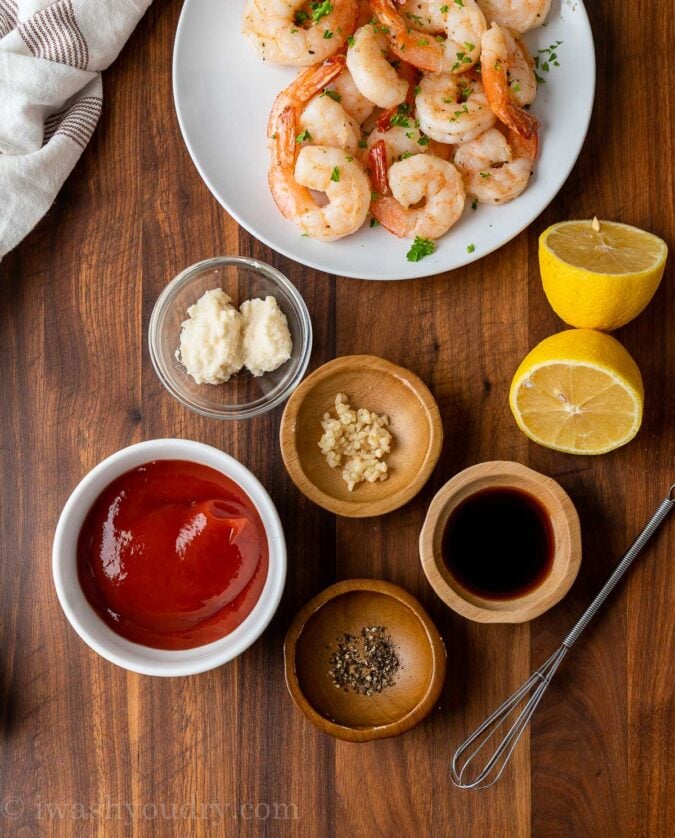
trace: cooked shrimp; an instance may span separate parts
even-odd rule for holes
[[[485,18],[475,0],[462,0],[461,4],[451,2],[441,6],[444,19],[445,40],[431,37],[420,29],[415,29],[395,5],[393,0],[371,0],[371,4],[384,29],[388,30],[390,47],[396,56],[421,69],[430,72],[463,72],[470,69],[479,59],[481,38],[486,28]]]
[[[347,53],[347,65],[355,85],[362,95],[378,106],[384,108],[394,107],[404,101],[408,90],[408,84],[406,80],[399,77],[395,69],[386,58],[388,44],[386,36],[375,25],[367,24],[356,31]]]
[[[465,191],[461,176],[453,164],[432,155],[414,155],[394,163],[388,171],[388,184],[392,195],[376,196],[371,206],[371,212],[384,227],[399,237],[410,237],[419,236],[432,239],[439,238],[460,218],[464,207]]]
[[[445,23],[445,15],[441,10],[443,4],[437,0],[405,0],[400,5],[402,14],[409,23],[409,25],[422,32],[433,34],[443,34],[446,28]]]
[[[445,143],[458,143],[468,141],[478,136],[494,124],[497,119],[489,104],[480,80],[473,74],[460,76],[448,73],[423,76],[416,98],[416,113],[421,129],[434,140]]]
[[[486,95],[492,109],[499,119],[525,138],[530,138],[536,133],[538,126],[537,120],[519,105],[533,100],[536,89],[536,84],[529,55],[523,43],[513,37],[509,31],[493,23],[483,36],[482,43],[481,65],[482,77]],[[510,72],[514,76],[510,82]]]
[[[339,100],[346,112],[351,117],[361,126],[373,112],[375,105],[359,91],[354,82],[349,70],[345,69],[332,83],[329,88],[339,96]]]
[[[312,97],[324,90],[345,70],[345,55],[336,55],[317,65],[303,70],[290,85],[279,93],[273,105],[268,122],[268,140],[277,146],[277,152],[281,149],[279,133],[279,121],[283,112],[290,109],[292,113],[294,122],[293,129],[297,129],[300,115]],[[293,153],[289,165],[294,165],[295,157],[295,147],[291,144],[290,149]],[[287,127],[285,122],[283,127]]]
[[[462,0],[461,3],[450,2],[447,6],[445,31],[447,36],[444,47],[446,66],[442,69],[448,69],[452,72],[462,73],[469,69],[479,61],[481,49],[481,40],[487,26],[485,18],[476,0]]]
[[[306,146],[299,152],[295,169],[295,181],[298,192],[293,201],[294,220],[301,230],[311,237],[327,241],[333,241],[356,231],[362,226],[368,213],[371,196],[370,183],[360,163],[342,150],[323,146]],[[325,193],[329,203],[320,207],[311,196],[310,189]]]
[[[358,0],[333,0],[326,2],[299,0],[247,0],[243,13],[242,32],[249,38],[263,58],[274,63],[299,66],[308,66],[324,60],[338,52],[355,29],[359,11]]]
[[[304,146],[298,154],[299,143],[310,138],[299,132],[301,115],[308,102],[336,78],[344,68],[344,56],[335,56],[321,64],[306,70],[276,98],[270,117],[268,131],[272,157],[268,180],[274,200],[284,217],[295,222],[306,235],[328,241],[332,241],[356,231],[363,223],[367,214],[370,200],[370,184],[361,164],[345,150],[323,146]],[[325,192],[328,203],[320,207],[309,189]]]
[[[550,8],[551,0],[477,0],[488,22],[494,22],[502,26],[507,27],[519,33],[533,29],[543,24]]]
[[[300,135],[307,136],[307,141],[313,144],[334,147],[349,151],[352,155],[356,154],[361,136],[359,125],[347,113],[343,105],[324,93],[314,96],[302,112],[299,121]]]
[[[367,148],[369,153],[377,143],[384,142],[386,170],[396,161],[418,154],[428,152],[429,142],[418,129],[411,124],[409,127],[393,126],[386,130],[376,129],[370,134],[367,140]]]
[[[535,134],[531,139],[525,139],[511,129],[507,129],[507,137],[499,129],[493,128],[471,141],[460,146],[455,155],[454,162],[463,177],[467,193],[476,197],[481,203],[500,204],[506,203],[521,194],[528,184],[532,172],[537,150],[537,138]]]

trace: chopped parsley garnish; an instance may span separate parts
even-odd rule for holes
[[[458,110],[454,112],[454,114],[456,118],[460,116],[465,113],[469,113],[468,107],[465,103],[460,111]]]
[[[333,35],[333,32],[330,30],[326,30],[323,35],[323,39],[332,39]]]
[[[464,6],[463,0],[453,0],[454,4],[459,8],[463,8]]]
[[[313,23],[317,23],[324,17],[328,15],[333,11],[333,7],[329,0],[323,0],[323,2],[311,2],[312,14],[312,19]]]
[[[415,21],[418,25],[422,25],[424,22],[423,18],[420,16],[412,13],[406,12],[405,15],[408,18]]]
[[[417,95],[421,92],[421,87],[420,85],[416,85],[414,88],[414,92],[416,96]]]
[[[319,98],[326,97],[326,96],[330,98],[336,102],[340,103],[343,97],[337,91],[326,89],[324,89]]]
[[[355,43],[355,38],[351,35],[347,37],[347,43],[349,47],[354,47]]]
[[[290,33],[293,34],[297,33],[299,31],[298,28],[294,27],[293,26],[290,30]]]
[[[472,243],[468,245],[467,246],[466,250],[469,254],[474,252],[475,250],[475,245]]]
[[[408,128],[410,124],[409,115],[409,108],[406,102],[398,105],[397,112],[391,116],[389,125]]]
[[[370,223],[370,228],[373,228],[379,226],[380,222],[375,218],[371,216]]]
[[[478,209],[477,208],[478,202],[476,198],[473,198],[471,205],[471,209],[474,211]]]
[[[413,154],[409,152],[404,152],[400,155],[399,160],[402,160],[407,159],[413,156]]]
[[[417,262],[426,257],[434,253],[436,248],[435,243],[430,239],[417,236],[414,241],[409,250],[406,257],[408,261]]]
[[[330,179],[331,181],[336,183],[340,182],[340,168],[337,166],[335,166],[332,171]]]
[[[365,138],[361,138],[358,142],[358,147],[363,149],[367,148],[367,141]]]
[[[481,170],[480,175],[480,177],[486,179],[491,177],[491,174],[488,172],[482,172]]]
[[[354,158],[350,155],[347,155],[345,159],[347,163],[348,162],[352,162]]]
[[[449,10],[449,6],[446,4],[445,4],[440,7],[440,10],[442,14],[447,14]]]
[[[472,62],[471,57],[466,55],[466,52],[462,51],[456,52],[457,60],[453,65],[450,72],[454,72],[461,67],[462,64],[471,64]],[[472,49],[474,45],[470,44],[464,44]]]
[[[302,10],[300,10],[295,13],[294,17],[294,21],[297,25],[301,25],[309,19],[308,13]]]
[[[428,39],[424,38],[420,38],[419,40],[418,38],[417,44],[420,46],[424,46],[428,45],[429,42]]]
[[[460,82],[460,102],[466,102],[470,96],[473,92],[473,88],[472,88],[467,84]]]
[[[429,138],[423,135],[418,139],[418,144],[421,146],[428,146],[430,141],[429,142]]]
[[[552,66],[560,67],[557,54],[555,50],[564,42],[558,40],[556,42],[544,48],[538,50],[538,54],[533,57],[534,64],[536,68],[548,73]],[[545,79],[535,71],[535,78],[538,84],[545,84]]]
[[[312,137],[309,131],[306,129],[296,137],[296,143],[299,144],[303,142],[312,142]]]

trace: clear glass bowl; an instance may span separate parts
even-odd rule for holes
[[[198,263],[186,269],[170,282],[158,298],[150,319],[148,340],[151,359],[157,375],[166,388],[178,401],[199,414],[218,419],[242,419],[260,415],[283,403],[302,380],[308,366],[312,345],[312,325],[305,302],[297,290],[286,277],[270,265],[245,257],[216,257]],[[182,322],[187,318],[187,311],[206,291],[221,287],[238,307],[244,300],[259,297],[274,296],[287,319],[293,345],[291,359],[274,371],[255,378],[245,369],[221,385],[196,384],[175,356],[179,343]]]

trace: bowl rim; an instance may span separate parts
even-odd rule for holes
[[[65,617],[78,635],[92,650],[111,663],[138,674],[169,677],[191,675],[208,671],[229,662],[254,644],[267,627],[276,612],[284,590],[287,571],[287,554],[284,533],[275,505],[264,487],[248,468],[226,452],[198,441],[174,438],[159,438],[144,441],[122,448],[102,460],[83,476],[65,502],[55,529],[52,551],[52,574],[58,600]],[[257,601],[248,616],[232,632],[213,642],[184,650],[161,650],[135,643],[117,634],[105,623],[88,603],[79,584],[76,557],[64,543],[71,538],[74,525],[79,533],[81,522],[104,487],[117,477],[145,462],[162,459],[181,459],[203,464],[220,471],[238,484],[246,493],[260,515],[268,539],[269,561],[267,578]],[[78,614],[73,604],[73,584],[76,591],[74,596],[79,602],[83,601],[96,624],[96,636]],[[105,644],[109,637],[111,648]]]
[[[302,295],[289,279],[275,267],[254,258],[242,256],[217,256],[205,259],[188,266],[178,274],[163,288],[152,309],[148,330],[148,345],[151,361],[156,374],[163,386],[176,400],[195,413],[210,418],[222,420],[246,419],[265,414],[285,401],[303,379],[310,360],[313,343],[313,329],[309,311]],[[302,344],[298,353],[298,365],[295,372],[283,388],[269,401],[266,396],[245,405],[218,410],[196,406],[188,401],[167,374],[159,349],[160,329],[160,317],[178,291],[199,273],[208,268],[239,266],[260,274],[284,290],[296,310],[301,326]]]
[[[522,623],[536,618],[558,603],[567,593],[577,577],[582,557],[581,531],[578,514],[570,497],[554,479],[515,461],[495,460],[477,464],[462,470],[445,483],[432,499],[419,536],[419,552],[422,568],[429,583],[441,600],[458,614],[473,621],[485,623]],[[529,493],[546,509],[556,537],[556,549],[551,570],[533,590],[522,596],[505,599],[487,599],[466,590],[456,579],[452,586],[446,578],[451,575],[444,564],[439,548],[442,531],[451,512],[459,503],[476,492],[489,487],[513,487]]]
[[[284,670],[286,685],[294,704],[316,728],[338,739],[354,742],[361,742],[396,736],[408,731],[426,718],[439,698],[445,682],[447,669],[447,651],[442,636],[419,600],[399,586],[383,580],[371,578],[355,578],[334,583],[319,593],[303,606],[293,619],[284,639]],[[394,598],[410,609],[423,626],[432,655],[432,672],[425,694],[417,705],[399,719],[385,724],[357,727],[341,724],[328,719],[316,710],[306,697],[298,678],[295,663],[297,643],[309,619],[329,602],[343,595],[358,591],[377,593]]]
[[[419,493],[427,482],[439,460],[443,443],[443,427],[439,407],[431,391],[421,378],[408,369],[379,356],[368,354],[342,355],[325,363],[312,372],[299,386],[291,396],[282,415],[279,432],[282,459],[289,475],[297,488],[315,504],[333,513],[344,517],[363,518],[374,517],[392,512],[407,503]],[[296,431],[298,415],[305,400],[315,386],[338,370],[351,368],[358,369],[365,367],[378,369],[404,381],[414,393],[424,411],[429,427],[429,441],[422,465],[414,479],[397,491],[383,498],[368,500],[348,500],[337,498],[322,491],[306,474],[302,466],[296,443]]]

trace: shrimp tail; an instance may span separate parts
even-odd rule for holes
[[[386,145],[384,140],[378,140],[373,146],[369,153],[369,168],[374,189],[378,193],[378,197],[387,195],[389,191],[387,176],[387,158]]]
[[[513,129],[509,129],[507,133],[507,140],[515,156],[529,160],[534,164],[538,151],[538,131],[536,130],[530,137],[526,138]]]
[[[381,225],[391,233],[400,238],[404,238],[410,236],[408,220],[404,208],[392,195],[379,197],[371,203],[371,211],[373,215]]]
[[[499,118],[503,121],[516,133],[521,137],[527,140],[534,138],[536,139],[539,124],[537,119],[509,99],[504,103],[504,107],[497,110],[493,109]]]
[[[273,165],[278,165],[288,169],[292,169],[295,163],[296,153],[296,139],[295,135],[296,119],[295,109],[289,104],[281,113],[276,121],[276,128],[275,132],[272,136],[272,159]]]

